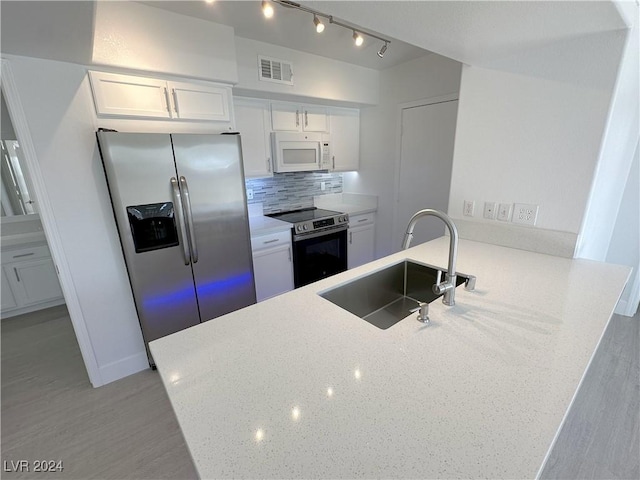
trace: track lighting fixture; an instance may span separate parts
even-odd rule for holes
[[[386,41],[384,44],[377,53],[377,54],[380,58],[384,58],[383,57],[387,49],[387,47],[388,43]]]
[[[327,19],[330,25],[337,25],[346,29],[352,30],[355,45],[359,47],[363,45],[364,41],[363,35],[371,37],[384,42],[377,54],[382,59],[391,41],[387,38],[384,38],[374,33],[361,28],[356,25],[340,20],[330,15],[305,6],[290,0],[262,0],[262,10],[266,18],[271,18],[274,14],[274,9],[273,4],[278,4],[284,7],[300,10],[313,15],[313,23],[317,33],[322,33],[325,29],[325,25],[320,19],[320,17]]]
[[[266,0],[262,0],[262,9],[263,13],[266,18],[272,18],[274,14],[274,10],[273,6],[270,1]]]
[[[362,36],[357,32],[354,29],[353,34],[353,38],[356,46],[360,46],[362,45],[364,40]]]
[[[325,25],[321,22],[317,16],[317,15],[314,14],[313,22],[317,33],[321,33],[324,31],[325,27]]]

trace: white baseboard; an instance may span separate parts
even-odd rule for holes
[[[150,368],[146,351],[144,351],[115,362],[99,367],[99,371],[102,381],[101,385],[93,385],[96,387],[104,385],[144,370]]]
[[[20,308],[13,310],[7,311],[3,311],[1,315],[2,319],[10,318],[15,316],[33,312],[48,308],[55,306],[61,305],[65,303],[65,299],[61,297],[61,298],[38,304]]]

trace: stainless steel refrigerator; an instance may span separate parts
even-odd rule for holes
[[[148,347],[150,341],[247,306],[256,302],[240,140],[238,135],[169,134],[123,133],[100,130],[97,135],[116,221],[138,315],[150,362],[154,366]]]

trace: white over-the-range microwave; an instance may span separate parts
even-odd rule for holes
[[[326,170],[331,168],[331,152],[329,135],[320,133],[309,132],[305,133],[293,132],[273,132],[271,136],[273,163],[274,172],[292,172],[303,171]]]

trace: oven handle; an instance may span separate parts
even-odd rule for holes
[[[346,232],[349,226],[345,225],[337,228],[332,228],[323,230],[313,233],[297,235],[293,235],[293,242],[316,238],[322,236],[335,233]]]

